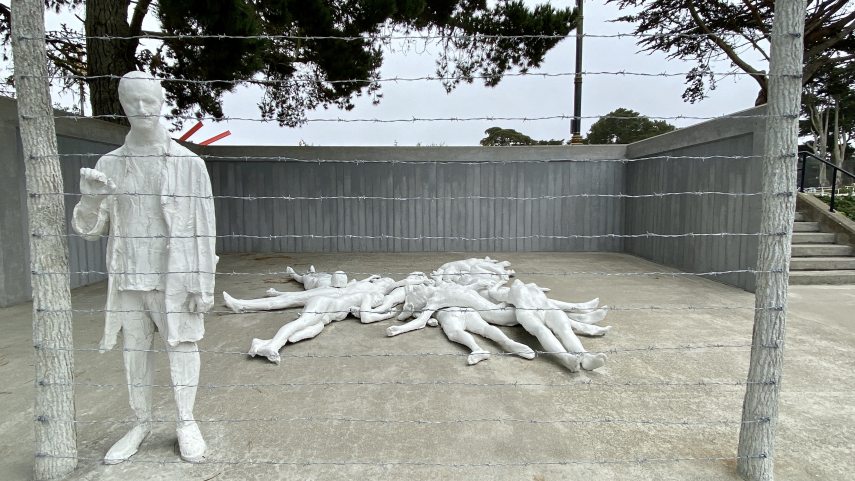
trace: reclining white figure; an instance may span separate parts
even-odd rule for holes
[[[361,310],[369,310],[382,302],[383,296],[382,291],[341,289],[337,295],[325,295],[312,297],[306,303],[303,313],[295,320],[285,324],[278,331],[273,338],[266,340],[256,338],[252,340],[248,354],[253,357],[257,355],[264,356],[272,362],[279,364],[281,359],[279,351],[287,342],[294,343],[317,336],[326,325],[334,321],[339,321]]]
[[[345,287],[348,283],[347,274],[341,271],[337,271],[331,274],[324,272],[316,272],[313,265],[309,267],[309,271],[302,275],[298,274],[289,266],[286,267],[286,275],[291,279],[303,285],[305,291],[324,287],[334,287],[338,288]],[[271,294],[269,290],[269,295],[279,295],[277,294]]]
[[[580,367],[586,370],[593,370],[604,365],[606,360],[606,355],[602,353],[587,353],[571,327],[571,320],[565,312],[555,308],[551,302],[537,285],[532,283],[526,284],[519,280],[515,280],[508,291],[507,298],[515,307],[517,321],[528,332],[536,337],[547,351],[555,354],[560,362],[572,372],[578,371]]]
[[[514,275],[514,271],[508,268],[511,264],[507,261],[498,261],[494,260],[489,257],[482,258],[471,258],[463,260],[449,262],[444,264],[431,273],[431,277],[438,283],[454,283],[460,285],[471,285],[477,283],[478,280],[486,280],[496,282],[503,280],[507,281]]]
[[[605,363],[605,354],[588,354],[573,331],[578,330],[587,335],[604,335],[611,327],[601,328],[592,324],[605,317],[605,309],[588,313],[571,313],[587,323],[572,318],[561,308],[577,309],[588,308],[592,303],[575,304],[549,300],[543,291],[536,284],[524,284],[517,279],[510,288],[501,289],[502,282],[489,289],[490,293],[502,298],[497,300],[508,301],[512,306],[504,302],[497,304],[486,299],[472,286],[466,287],[448,283],[438,287],[424,286],[412,289],[399,320],[405,319],[417,311],[421,311],[415,319],[403,325],[387,327],[387,336],[393,336],[419,329],[431,324],[431,318],[439,310],[471,309],[477,312],[483,320],[492,324],[506,326],[520,325],[539,340],[546,351],[554,353],[565,366],[574,373],[581,367],[587,370],[596,369]]]
[[[426,301],[420,307],[414,307],[413,303],[405,304],[403,310],[398,316],[398,320],[407,320],[417,309],[421,313],[413,320],[403,325],[390,326],[387,330],[387,335],[392,336],[424,328],[429,322],[433,313],[441,309],[454,307],[475,309],[490,324],[502,326],[513,326],[518,325],[514,306],[507,304],[509,288],[503,288],[505,281],[496,283],[483,279],[474,284],[463,286],[451,283],[445,283],[438,286],[424,286],[422,291],[413,291],[412,294],[425,297]],[[550,309],[564,310],[570,326],[577,333],[589,336],[601,336],[610,330],[611,326],[601,327],[595,324],[606,317],[607,308],[595,309],[599,301],[595,299],[584,303],[572,303],[548,299]]]
[[[448,339],[464,345],[469,348],[471,353],[467,359],[469,365],[473,365],[490,357],[490,353],[480,347],[470,333],[474,333],[498,343],[508,353],[515,354],[526,359],[531,359],[535,358],[535,352],[527,345],[514,341],[496,327],[489,324],[484,319],[483,314],[488,316],[492,313],[499,312],[502,306],[493,305],[470,290],[455,292],[463,296],[454,300],[472,304],[476,304],[484,308],[483,313],[467,307],[450,307],[430,310],[439,305],[436,300],[428,307],[431,302],[431,295],[437,291],[426,285],[412,285],[406,287],[406,299],[404,311],[411,314],[419,310],[426,319],[423,323],[434,326],[439,324]],[[398,333],[393,328],[398,326],[392,326],[387,329],[387,335],[390,331]]]
[[[332,286],[333,279],[337,278],[346,277],[343,273],[336,272],[330,276],[331,285],[327,287],[315,287],[309,290],[289,292],[282,292],[272,288],[266,290],[266,298],[248,299],[236,299],[224,291],[223,295],[226,305],[236,313],[263,311],[278,310],[303,306],[313,297],[338,295],[342,289],[348,289],[352,292],[372,291],[377,289],[377,281],[382,278],[378,276],[371,276],[360,281],[352,280],[341,287]],[[342,283],[340,281],[336,281],[337,286]]]

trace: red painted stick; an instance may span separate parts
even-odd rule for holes
[[[204,141],[199,143],[199,145],[207,145],[211,144],[228,136],[231,135],[231,132],[227,130],[208,139]]]
[[[179,139],[181,141],[185,141],[188,139],[203,126],[203,123],[200,121],[192,127],[192,128],[182,135]]]

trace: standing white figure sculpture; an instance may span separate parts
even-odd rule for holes
[[[109,233],[107,248],[108,292],[104,338],[100,347],[102,352],[113,348],[120,330],[123,334],[125,369],[131,405],[138,423],[109,450],[104,459],[105,464],[119,463],[134,455],[151,429],[154,363],[153,340],[156,329],[166,345],[178,414],[177,435],[182,459],[189,462],[202,462],[207,447],[192,413],[201,369],[197,342],[204,336],[204,313],[212,308],[216,265],[214,208],[210,181],[204,162],[192,152],[173,141],[159,119],[165,96],[159,82],[143,72],[129,72],[119,81],[119,98],[131,126],[124,145],[100,158],[95,169],[81,169],[81,200],[74,210],[72,224],[74,229],[89,241]]]

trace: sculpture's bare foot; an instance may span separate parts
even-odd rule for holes
[[[286,266],[286,274],[289,278],[293,280],[296,273],[292,267],[290,266]]]
[[[559,354],[560,362],[572,372],[577,372],[580,370],[581,362],[581,357],[577,355],[567,353],[569,354]]]
[[[402,330],[400,326],[389,326],[386,330],[386,335],[390,337],[395,336],[404,332],[403,329]]]
[[[534,350],[528,346],[523,344],[514,342],[511,347],[510,352],[523,358],[531,360],[535,358],[536,354]]]
[[[265,295],[268,297],[277,297],[283,293],[280,292],[273,288],[270,288],[265,291]]]
[[[181,458],[185,461],[192,463],[199,463],[203,461],[206,449],[206,444],[195,421],[183,422],[177,429],[177,434]]]
[[[251,343],[251,347],[248,353],[251,357],[260,356],[266,357],[270,361],[280,365],[281,358],[278,349],[274,349],[270,346],[269,341],[254,338]]]
[[[229,295],[227,292],[223,291],[223,295],[225,302],[226,306],[230,309],[235,313],[242,313],[245,311],[237,304],[236,299]]]
[[[584,353],[582,358],[581,367],[586,370],[594,370],[605,365],[607,358],[606,353]]]
[[[482,361],[490,358],[490,353],[486,351],[479,351],[481,350],[472,352],[467,358],[468,365],[474,365]]]
[[[439,325],[438,321],[434,318],[432,318],[427,321],[427,325],[433,327],[435,327]]]
[[[135,426],[110,448],[104,458],[104,464],[112,465],[120,463],[127,460],[132,456],[137,453],[139,447],[150,432],[151,428],[149,423],[141,423]]]

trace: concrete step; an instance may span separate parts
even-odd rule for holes
[[[819,223],[815,222],[794,222],[793,231],[796,232],[820,232]]]
[[[855,270],[855,257],[795,257],[791,259],[790,267],[791,271],[816,270]]]
[[[805,214],[802,212],[797,212],[799,211],[795,212],[795,219],[793,219],[797,222],[805,221],[807,220]]]
[[[819,232],[798,232],[793,234],[792,243],[795,244],[834,244],[836,241],[836,234]]]
[[[833,244],[793,244],[791,251],[791,257],[826,257],[847,256],[852,255],[853,249],[849,246]]]
[[[831,270],[829,271],[796,271],[790,272],[789,281],[790,285],[806,285],[851,284],[855,284],[855,270]]]

